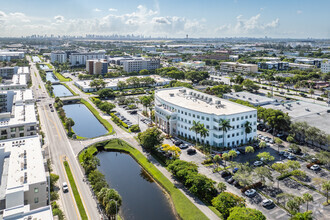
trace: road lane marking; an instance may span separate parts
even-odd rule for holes
[[[61,141],[62,139],[62,137],[59,132],[58,128],[56,124],[48,115],[47,110],[46,112],[44,105],[43,107],[44,111],[47,118],[47,119],[51,121],[55,127],[58,135],[60,139]]]
[[[71,197],[73,201],[75,209],[78,219],[81,219],[80,213],[78,211],[77,205],[74,197],[73,194],[72,190],[70,182],[68,179],[67,175],[62,158],[66,156],[63,155],[58,158],[60,158],[60,162],[63,170],[64,171],[64,175],[66,179],[67,184],[69,184],[70,185],[70,189],[71,189],[70,191],[69,189]]]
[[[71,164],[68,158],[65,160],[68,162],[73,178],[76,184],[77,189],[82,201],[85,208],[86,212],[88,216],[88,219],[91,219],[86,205],[84,201],[84,199],[82,195],[82,193],[80,193],[81,191],[78,184],[77,184],[78,182],[76,180]]]

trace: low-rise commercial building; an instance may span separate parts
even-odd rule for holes
[[[154,70],[160,68],[160,59],[148,59],[144,60],[125,60],[123,63],[123,67],[124,71],[129,72],[127,73],[134,72],[138,72],[144,69],[149,70]]]
[[[301,70],[312,69],[316,68],[316,66],[308,64],[294,63],[289,63],[289,67],[292,68],[300,69]]]
[[[118,82],[126,82],[127,79],[131,77],[119,77],[117,78],[110,78],[104,79],[104,80],[106,84],[104,88],[108,88],[113,90],[117,90],[120,88],[116,85],[118,85]],[[96,88],[90,86],[90,84],[92,80],[83,80],[81,81],[75,81],[74,84],[80,89],[84,92],[92,92],[96,91]],[[143,75],[145,76],[135,76],[139,78],[150,77],[155,80],[156,83],[152,85],[155,86],[163,86],[169,84],[171,80],[166,78],[161,77],[157,75],[151,75],[147,76]],[[132,85],[126,85],[125,88],[131,88],[134,86]]]
[[[230,72],[247,73],[257,73],[258,71],[258,66],[255,64],[244,64],[236,62],[222,62],[220,65],[220,70],[224,72]]]
[[[49,175],[46,169],[47,165],[42,152],[40,139],[38,135],[33,135],[35,136],[16,138],[9,140],[4,140],[0,141],[0,173],[1,177],[0,194],[0,208],[3,212],[3,219],[19,219],[14,217],[21,216],[34,210],[39,208],[46,207],[49,203],[48,181]]]
[[[155,91],[155,119],[158,126],[167,133],[171,135],[184,137],[192,140],[196,140],[202,143],[218,147],[224,146],[229,147],[237,146],[255,138],[256,137],[257,117],[257,110],[246,106],[200,92],[190,89],[182,87],[178,87],[176,88],[159,89]],[[190,129],[193,125],[193,121],[202,123],[209,132],[207,136],[202,138]],[[224,134],[219,123],[222,119],[229,120],[231,128],[226,132]],[[247,121],[250,124],[252,129],[251,133],[245,133],[245,125]]]
[[[51,61],[51,63],[56,63],[54,62],[63,63],[67,62],[67,56],[65,52],[63,51],[52,51],[50,55]]]
[[[108,64],[106,60],[87,60],[86,63],[86,71],[90,74],[100,74],[104,75],[105,74],[108,72]]]
[[[288,70],[289,68],[289,63],[287,62],[270,61],[269,61],[265,62],[258,62],[258,68],[261,69],[271,69],[280,71],[284,70]]]
[[[231,99],[235,100],[239,99],[240,100],[249,102],[251,105],[258,106],[262,106],[267,104],[271,104],[277,101],[276,100],[276,99],[269,98],[265,96],[257,95],[252,93],[241,91],[243,92],[233,92],[225,94],[223,96],[224,99]]]
[[[320,68],[321,66],[321,62],[322,64],[323,59],[313,58],[296,58],[295,61],[295,63],[299,63],[304,64],[314,65],[315,67]]]
[[[69,61],[70,59],[71,66],[77,66],[86,65],[86,61],[88,60],[97,59],[105,59],[105,51],[96,51],[94,52],[76,53],[71,53],[70,57],[69,55]]]
[[[192,68],[196,69],[204,67],[206,65],[204,61],[193,61],[189,62],[181,62],[180,61],[179,66],[187,68]]]
[[[8,51],[0,51],[0,61],[8,61],[6,62],[16,59],[23,59],[25,54],[24,52]]]

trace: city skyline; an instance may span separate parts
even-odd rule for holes
[[[184,38],[187,34],[192,38],[252,37],[293,38],[330,38],[330,25],[326,22],[330,17],[327,12],[330,2],[319,0],[315,2],[305,1],[289,1],[265,2],[256,0],[252,1],[242,1],[238,0],[230,1],[208,1],[207,5],[195,0],[191,1],[170,1],[147,0],[136,2],[131,0],[119,3],[114,1],[97,0],[92,2],[72,0],[68,1],[44,2],[37,0],[27,2],[20,0],[3,2],[0,11],[0,37],[14,37],[29,36],[34,34],[41,35],[83,35],[87,34],[104,35],[110,35],[114,34],[125,35],[129,34],[149,36],[153,37]]]

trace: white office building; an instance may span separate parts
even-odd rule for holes
[[[321,64],[321,71],[322,73],[326,73],[330,72],[330,62],[328,59],[327,61],[323,61]]]
[[[220,70],[224,72],[230,72],[247,73],[257,73],[258,69],[258,66],[255,64],[246,64],[235,62],[224,62],[220,63]]]
[[[86,65],[86,61],[88,60],[101,59],[105,59],[105,51],[98,51],[94,52],[78,53],[72,53],[69,57],[69,61],[70,59],[71,66],[75,66]]]
[[[11,51],[0,51],[0,61],[7,61],[7,62],[12,60],[15,59],[23,59],[25,54],[23,53],[25,52]]]
[[[39,135],[33,135],[35,136],[0,141],[0,173],[1,177],[0,194],[0,199],[1,209],[3,213],[3,219],[17,219],[25,213],[31,213],[32,210],[39,209],[37,212],[42,211],[38,208],[47,207],[49,199],[48,196],[48,183],[49,175],[46,169],[47,165],[42,152]],[[49,212],[47,216],[51,216]]]
[[[129,72],[127,73],[134,72],[139,72],[139,71],[144,69],[149,70],[154,70],[160,68],[160,59],[149,59],[147,60],[127,60],[123,62],[123,67],[124,71]]]
[[[209,131],[208,137],[202,138],[197,135],[197,141],[218,147],[225,146],[231,147],[246,143],[247,141],[256,138],[257,118],[257,110],[252,108],[210,95],[190,89],[182,87],[155,90],[155,112],[156,122],[159,127],[167,133],[176,136],[180,135],[181,136],[192,140],[196,140],[196,134],[189,129],[193,126],[193,121],[200,121]],[[223,131],[219,127],[219,123],[220,119],[225,119],[230,121],[231,129],[223,135]],[[252,128],[251,133],[247,134],[245,132],[245,124],[248,120]]]
[[[231,99],[235,100],[240,99],[238,100],[246,101],[252,105],[257,106],[261,106],[269,104],[272,104],[276,102],[276,99],[266,97],[266,96],[257,95],[249,92],[245,92],[244,91],[240,92],[233,92],[225,94],[223,96],[224,99]]]
[[[38,130],[38,122],[36,116],[35,104],[35,100],[32,93],[32,90],[18,90],[14,91],[0,91],[0,110],[1,108],[0,117],[0,139],[6,139],[37,135]]]
[[[51,61],[51,63],[57,62],[60,63],[65,63],[67,60],[67,56],[65,52],[63,51],[53,51],[53,53],[52,51],[50,55]]]

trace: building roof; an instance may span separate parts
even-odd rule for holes
[[[4,210],[3,219],[6,220],[52,220],[53,218],[51,206],[47,206],[32,210],[31,211],[29,205],[22,205],[20,206],[7,209]]]
[[[249,102],[250,103],[254,105],[258,105],[258,104],[274,102],[275,100],[276,99],[269,98],[265,96],[257,95],[249,92],[245,92],[244,91],[240,92],[233,92],[225,94],[223,95],[229,98],[238,99]]]
[[[257,111],[255,109],[242,105],[223,99],[210,95],[190,89],[182,87],[175,87],[177,88],[172,88],[156,90],[155,93],[156,96],[164,101],[176,106],[187,109],[208,114],[223,115],[227,115],[238,114],[246,112]]]

